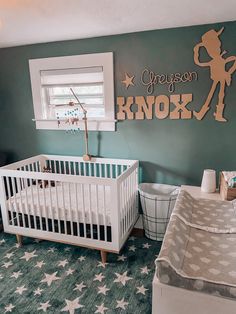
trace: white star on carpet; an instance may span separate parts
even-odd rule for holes
[[[35,254],[36,250],[32,251],[34,252],[26,252],[25,251],[24,256],[23,256],[19,259],[26,259],[24,260],[29,261],[31,258],[39,256]]]
[[[120,308],[124,310],[126,310],[126,306],[130,303],[123,300],[125,299],[123,297],[122,300],[117,300],[117,302],[116,300],[117,304],[116,308]]]
[[[57,272],[52,273],[54,274],[49,274],[45,273],[44,272],[45,278],[39,282],[43,282],[47,283],[48,286],[50,286],[53,281],[60,279],[61,278],[56,276]]]
[[[4,278],[1,273],[0,276],[0,280]]]
[[[14,254],[15,253],[8,253],[5,255],[5,259],[6,258],[10,259]]]
[[[15,306],[11,304],[10,304],[6,306],[5,309],[5,313],[10,312],[12,312],[12,309],[16,307]]]
[[[66,271],[66,276],[73,274],[75,270],[74,270],[70,268]]]
[[[143,284],[142,286],[138,287],[137,286],[137,290],[136,294],[141,294],[145,295],[147,290],[149,289],[144,288]]]
[[[67,247],[63,250],[66,252],[70,251],[72,249],[69,247]]]
[[[40,289],[39,287],[35,290],[34,291],[34,296],[38,295],[42,295],[41,294],[43,290],[44,289]]]
[[[59,261],[58,266],[64,267],[68,264],[68,260],[66,258],[65,260]]]
[[[103,286],[99,287],[98,288],[98,294],[101,294],[99,293],[106,295],[107,291],[111,290],[110,289],[106,287],[106,285]]]
[[[117,277],[113,282],[121,283],[124,287],[126,285],[126,281],[128,281],[134,278],[130,277],[127,276],[127,272],[126,270],[123,274],[115,273],[115,274]]]
[[[15,278],[16,280],[19,276],[23,275],[23,273],[19,271],[17,272],[13,272],[11,276],[11,278]]]
[[[78,309],[84,307],[84,306],[79,303],[79,299],[77,296],[77,298],[73,300],[69,300],[65,299],[66,304],[67,304],[61,311],[61,312],[63,311],[67,311],[71,314],[74,314],[76,309]]]
[[[149,274],[150,270],[150,268],[149,270],[147,266],[144,267],[139,269],[141,270],[141,274]]]
[[[0,239],[0,245],[1,245],[6,242],[3,238],[1,241]]]
[[[101,282],[105,277],[101,272],[100,274],[96,275],[98,274],[95,274],[95,279],[94,277],[93,281],[97,281]]]
[[[34,267],[38,268],[42,268],[43,264],[44,265],[46,264],[42,261],[39,262],[38,261]]]
[[[84,256],[82,256],[77,259],[81,262],[85,260],[87,258]]]
[[[83,284],[85,283],[83,282],[79,283],[81,284],[76,284],[76,287],[73,289],[74,291],[79,290],[81,292],[83,291],[81,290],[87,286]]]
[[[27,290],[27,288],[25,288],[24,284],[23,286],[17,287],[15,291],[15,293],[19,293],[17,294],[22,295],[23,292]]]
[[[38,310],[43,310],[41,311],[46,312],[48,307],[51,307],[51,304],[50,306],[49,301],[48,301],[44,303],[40,303],[40,308],[39,306]]]
[[[127,259],[127,257],[123,255],[119,256],[118,255],[117,261],[123,261],[124,263],[125,259]]]
[[[10,261],[6,262],[3,262],[5,263],[1,266],[7,269],[8,268],[14,264]]]
[[[149,243],[145,243],[144,245],[143,243],[143,248],[149,249],[151,246]]]
[[[97,267],[101,267],[105,268],[108,263],[102,263],[101,261],[99,262],[98,263]]]
[[[54,253],[56,249],[57,248],[52,247],[48,249],[47,252],[49,252],[50,254],[50,252]]]
[[[18,243],[16,243],[15,246],[15,248],[20,248],[22,246]]]
[[[108,311],[108,308],[104,306],[104,303],[102,303],[102,304],[98,306],[96,304],[97,310],[94,312],[97,313],[104,314],[107,309]]]
[[[131,246],[129,246],[129,251],[131,251],[135,252],[136,251],[136,247],[133,245]]]

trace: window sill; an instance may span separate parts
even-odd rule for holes
[[[69,125],[62,121],[58,127],[58,121],[56,120],[51,120],[43,119],[39,120],[33,119],[34,122],[35,120],[36,128],[36,129],[53,130],[66,130],[77,129],[84,130],[84,122],[79,120],[78,125]],[[88,120],[88,131],[115,131],[115,128],[116,120]]]

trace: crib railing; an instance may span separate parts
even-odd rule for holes
[[[65,242],[119,252],[137,218],[138,212],[137,206],[138,162],[103,159],[95,159],[91,162],[84,162],[82,158],[61,156],[41,155],[0,168],[1,181],[0,192],[3,218],[5,231],[13,233]],[[50,168],[52,173],[43,173],[44,166]]]

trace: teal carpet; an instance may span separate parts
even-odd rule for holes
[[[71,313],[88,313],[108,314],[115,313],[138,313],[147,314],[151,313],[151,303],[152,281],[155,269],[154,261],[160,249],[160,243],[143,238],[130,237],[120,255],[108,254],[108,263],[104,266],[100,261],[100,252],[93,250],[67,245],[44,241],[37,243],[36,239],[24,238],[24,247],[18,248],[16,244],[15,236],[0,233],[0,313]]]

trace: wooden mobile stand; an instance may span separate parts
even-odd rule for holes
[[[92,156],[88,153],[88,136],[87,119],[87,111],[83,106],[75,93],[71,87],[70,89],[73,95],[76,99],[83,112],[84,117],[83,118],[84,123],[85,127],[85,145],[86,153],[87,154],[83,155],[83,160],[86,161],[91,161]]]

